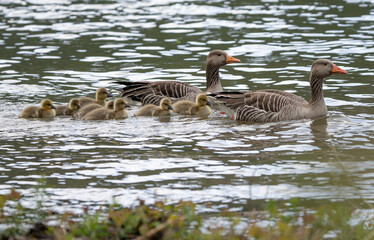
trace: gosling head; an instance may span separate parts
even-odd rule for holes
[[[160,106],[162,110],[166,111],[173,110],[172,105],[171,107],[172,103],[171,100],[168,98],[163,98],[160,103]]]
[[[105,107],[108,109],[113,110],[114,108],[114,100],[111,100],[107,102]]]
[[[106,88],[102,87],[101,87],[97,89],[96,94],[96,99],[99,100],[104,100],[108,97],[112,97],[112,96],[108,91]]]
[[[241,61],[238,59],[234,58],[230,56],[225,52],[221,50],[214,50],[210,52],[207,58],[207,66],[210,65],[217,67],[219,67],[223,66],[227,64],[234,63],[238,63]]]
[[[41,107],[43,110],[47,110],[56,109],[56,107],[55,107],[50,99],[44,99],[41,103]]]
[[[69,103],[69,109],[73,111],[75,111],[81,108],[80,106],[80,102],[79,99],[75,98],[74,98],[70,100]]]
[[[196,104],[200,107],[204,106],[206,105],[211,106],[211,102],[210,104],[209,99],[207,95],[203,94],[199,94],[196,99]]]
[[[312,65],[311,71],[311,75],[316,75],[321,78],[324,78],[331,75],[332,74],[347,74],[348,72],[338,67],[329,60],[327,59],[317,59]]]
[[[119,98],[115,100],[114,105],[114,111],[119,111],[124,110],[126,107],[130,107],[123,98]]]

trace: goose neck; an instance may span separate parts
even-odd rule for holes
[[[223,91],[220,80],[219,75],[219,67],[217,67],[211,64],[207,63],[206,68],[206,83],[207,87],[206,88],[207,92],[216,92]]]
[[[323,87],[323,82],[324,78],[316,75],[311,74],[310,77],[310,78],[311,98],[309,102],[310,105],[315,105],[321,102],[324,104]]]

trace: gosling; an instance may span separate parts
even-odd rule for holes
[[[56,113],[54,109],[56,109],[56,107],[55,107],[50,99],[44,99],[41,103],[41,107],[33,106],[29,106],[25,108],[19,116],[21,118],[54,118],[56,115]]]
[[[128,112],[124,109],[129,106],[124,99],[120,98],[119,98],[115,100],[114,105],[114,110],[110,110],[105,108],[101,108],[94,110],[90,112],[81,119],[86,120],[109,120],[114,119],[118,120],[119,119],[123,119],[128,117]]]
[[[77,114],[79,118],[82,118],[90,112],[100,108],[104,108],[99,104],[95,103],[92,103],[87,105],[78,111],[78,114]],[[115,101],[111,100],[107,102],[105,108],[109,110],[113,110],[114,108],[114,102]]]
[[[183,115],[196,115],[200,117],[207,118],[211,113],[211,107],[210,109],[211,104],[209,101],[208,97],[204,94],[199,94],[196,98],[196,103],[194,103],[190,101],[179,101],[173,104],[172,106],[174,110],[174,112]]]
[[[163,98],[160,103],[160,106],[157,106],[150,104],[144,106],[135,113],[135,116],[165,116],[170,115],[171,111],[173,108],[171,105],[172,103],[170,99],[168,98]]]
[[[60,106],[56,106],[55,112],[56,110],[56,116],[75,116],[80,108],[80,103],[79,99],[75,98],[74,98],[70,100],[68,105]]]
[[[108,97],[112,97],[112,96],[108,91],[106,88],[101,87],[99,88],[98,88],[96,92],[96,96],[95,99],[88,97],[83,97],[79,98],[81,107],[85,106],[92,103],[96,103],[102,106],[105,106],[106,104],[106,103],[105,99]]]

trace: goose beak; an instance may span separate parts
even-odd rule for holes
[[[173,111],[174,110],[172,106],[168,106],[168,109]]]
[[[55,109],[57,108],[53,105],[52,104],[51,109]]]
[[[130,105],[126,103],[125,106],[127,108],[132,107]]]
[[[212,106],[211,102],[209,100],[208,102],[207,100],[206,105],[211,106]]]
[[[77,109],[81,109],[81,106],[79,105],[78,104]]]
[[[228,55],[227,56],[225,62],[226,64],[235,63],[240,63],[241,61],[240,60],[235,58]]]
[[[109,92],[108,91],[107,97],[113,97],[113,95]]]
[[[347,74],[348,72],[338,67],[334,64],[331,66],[333,66],[331,72],[331,74]]]

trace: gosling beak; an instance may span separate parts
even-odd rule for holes
[[[338,67],[337,67],[334,63],[331,71],[331,74],[347,74],[348,72]]]
[[[130,105],[126,103],[125,106],[127,108],[132,107]]]
[[[168,109],[173,111],[174,110],[172,106],[168,106]]]
[[[55,109],[57,108],[53,105],[52,104],[51,109]]]
[[[78,104],[77,109],[81,109],[81,106],[79,105]]]
[[[226,64],[235,63],[240,63],[241,61],[240,60],[235,58],[228,55],[227,56],[225,62]]]
[[[211,106],[212,106],[211,102],[209,100],[208,102],[207,100],[206,105]]]
[[[113,97],[113,95],[109,92],[108,91],[107,97]]]

